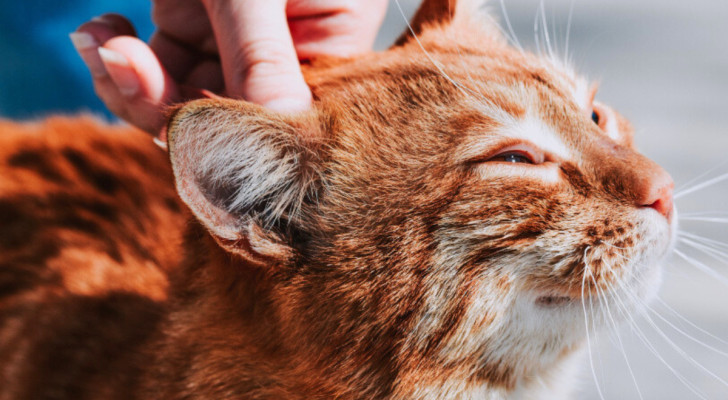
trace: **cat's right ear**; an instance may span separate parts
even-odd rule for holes
[[[282,261],[292,255],[288,237],[301,223],[302,206],[318,184],[318,157],[312,144],[305,141],[318,136],[313,130],[320,129],[313,115],[284,116],[244,101],[217,99],[195,100],[173,111],[167,129],[168,146],[178,192],[181,198],[222,247],[253,262],[268,263],[272,260]]]

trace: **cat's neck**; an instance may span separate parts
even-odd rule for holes
[[[299,310],[308,308],[307,303],[316,293],[314,288],[306,297],[293,290],[283,271],[251,264],[222,250],[202,227],[194,226],[188,234],[186,242],[187,260],[172,278],[171,311],[167,332],[176,332],[164,338],[166,351],[159,356],[167,371],[179,371],[175,379],[187,379],[191,382],[220,381],[210,387],[209,396],[216,396],[223,386],[230,393],[268,393],[275,398],[365,398],[424,399],[475,398],[498,399],[538,399],[551,384],[557,369],[546,371],[524,370],[522,375],[531,374],[528,378],[514,375],[509,382],[475,380],[468,374],[426,365],[425,360],[413,360],[402,354],[403,331],[369,333],[365,325],[357,334],[369,340],[358,340],[349,333],[341,335],[337,331],[352,332],[337,319],[337,314],[354,311],[340,309],[302,317]],[[192,367],[195,376],[186,376],[189,364],[172,365],[170,360],[178,360],[185,357],[205,364]]]

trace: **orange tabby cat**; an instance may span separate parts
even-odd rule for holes
[[[0,399],[460,399],[565,399],[570,386],[567,371],[590,326],[605,322],[584,317],[583,301],[603,306],[624,291],[632,293],[622,299],[649,299],[658,283],[659,261],[671,246],[673,230],[672,180],[660,167],[633,150],[630,125],[608,107],[594,103],[589,84],[558,64],[508,47],[495,28],[480,17],[478,1],[427,0],[414,19],[411,30],[389,51],[348,59],[320,60],[304,70],[316,100],[312,112],[284,116],[239,100],[197,100],[174,110],[167,131],[173,178],[163,153],[135,131],[100,126],[88,120],[53,119],[32,125],[2,124],[0,138]],[[172,183],[193,217],[187,224]]]

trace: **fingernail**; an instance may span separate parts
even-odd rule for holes
[[[85,32],[73,32],[68,35],[73,44],[75,48],[79,51],[95,48],[99,46],[99,42],[90,34]]]
[[[163,150],[167,151],[168,150],[168,146],[166,142],[159,138],[155,137],[153,139],[153,143]]]
[[[107,75],[107,72],[102,62],[96,49],[100,46],[100,44],[93,35],[85,32],[71,32],[69,37],[74,47],[81,57],[84,62],[87,66],[90,72],[93,77],[103,77]]]
[[[91,19],[90,21],[94,22],[101,23],[110,27],[113,27],[113,22],[106,17],[106,15],[99,15],[101,16],[96,16]]]
[[[136,72],[125,56],[118,52],[102,47],[98,47],[98,53],[106,69],[122,95],[129,97],[135,96],[139,92],[140,83]]]
[[[275,111],[283,112],[292,113],[303,111],[309,109],[311,105],[310,101],[302,101],[298,99],[288,98],[283,98],[266,102],[268,103],[262,104],[266,107]]]

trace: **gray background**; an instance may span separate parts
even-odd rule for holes
[[[545,0],[546,17],[554,44],[563,49],[570,6],[574,3],[569,49],[574,65],[580,73],[602,82],[598,99],[615,107],[632,121],[636,129],[638,145],[642,151],[665,167],[673,175],[678,190],[691,186],[690,181],[704,173],[709,173],[695,182],[702,182],[728,171],[728,1],[723,0]],[[718,337],[713,338],[680,319],[658,303],[653,307],[679,329],[716,350],[711,350],[680,333],[656,317],[652,317],[667,338],[684,351],[688,358],[681,356],[643,317],[638,324],[656,351],[671,368],[666,367],[626,325],[618,331],[642,397],[647,400],[728,399],[728,377],[728,298],[728,268],[725,263],[705,256],[678,242],[677,249],[697,259],[724,276],[725,284],[674,256],[667,261],[661,298],[694,324]],[[615,334],[605,334],[596,339],[598,344],[593,352],[596,375],[605,399],[641,399]],[[677,199],[679,214],[702,212],[728,219],[728,180],[714,186]],[[533,50],[534,19],[539,8],[539,0],[505,0],[505,6],[521,43]],[[728,243],[728,225],[711,222],[680,221],[681,230]],[[384,48],[403,30],[404,20],[393,1],[376,46]],[[589,365],[585,356],[576,399],[600,399]],[[400,0],[406,15],[410,16],[420,1]],[[503,16],[499,1],[493,0],[489,6],[502,22]],[[699,394],[693,393],[669,368],[676,370]]]

